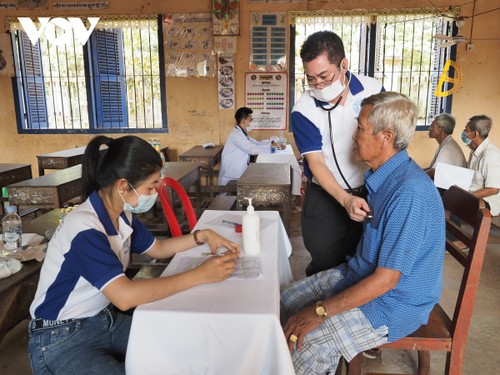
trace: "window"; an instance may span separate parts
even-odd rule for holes
[[[294,31],[291,50],[295,52],[293,71],[295,92],[291,104],[299,98],[306,85],[300,53],[301,46],[309,34],[322,30],[331,30],[338,34],[343,40],[350,70],[357,74],[372,76],[380,80],[387,91],[395,91],[405,94],[417,104],[419,111],[417,130],[427,129],[436,113],[451,112],[451,96],[437,97],[434,94],[446,60],[454,56],[455,48],[440,48],[433,38],[435,34],[451,34],[453,22],[449,18],[437,17],[435,12],[418,10],[414,11],[409,10],[407,14],[358,14],[354,11],[334,12],[299,12],[292,18]]]
[[[49,41],[60,36],[62,32],[56,27],[53,36],[49,39],[44,32],[34,46],[20,25],[13,32],[13,38],[16,72],[15,84],[17,91],[17,110],[20,133],[79,133],[120,132],[158,132],[167,130],[166,102],[164,74],[160,74],[163,58],[160,19],[150,17],[136,20],[100,20],[86,44],[82,47],[70,29],[72,37],[70,42],[63,45]]]

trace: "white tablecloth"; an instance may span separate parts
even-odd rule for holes
[[[279,319],[279,290],[293,280],[287,254],[288,239],[278,213],[274,211],[258,211],[261,221],[262,250],[261,257],[262,275],[255,279],[243,279],[231,278],[223,282],[198,286],[161,300],[139,306],[134,313],[126,359],[126,374],[182,374],[231,375],[294,374],[293,366]],[[197,225],[198,229],[211,228],[242,245],[242,235],[221,220],[238,220],[246,212],[230,211],[205,211]],[[176,255],[162,275],[173,274],[182,256],[195,256],[210,250],[206,244]]]
[[[292,166],[292,187],[291,191],[293,195],[300,195],[301,181],[301,170],[297,160],[293,152],[291,145],[287,145],[285,150],[276,150],[275,153],[269,154],[259,154],[256,160],[257,163],[286,163]]]

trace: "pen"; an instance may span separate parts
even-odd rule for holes
[[[226,220],[222,220],[223,223],[232,225],[237,226],[241,226],[241,224],[239,223],[234,222]]]

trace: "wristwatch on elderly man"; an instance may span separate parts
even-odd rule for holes
[[[328,316],[328,312],[326,308],[322,303],[322,301],[318,301],[316,304],[315,311],[316,315],[324,319],[326,319]]]

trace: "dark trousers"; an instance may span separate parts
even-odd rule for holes
[[[310,252],[312,259],[305,272],[308,276],[334,267],[347,261],[345,257],[354,255],[357,245],[361,237],[362,231],[362,223],[352,221],[349,217],[346,210],[330,195],[318,185],[313,183],[309,183],[302,212],[302,228],[303,238],[306,249]]]

